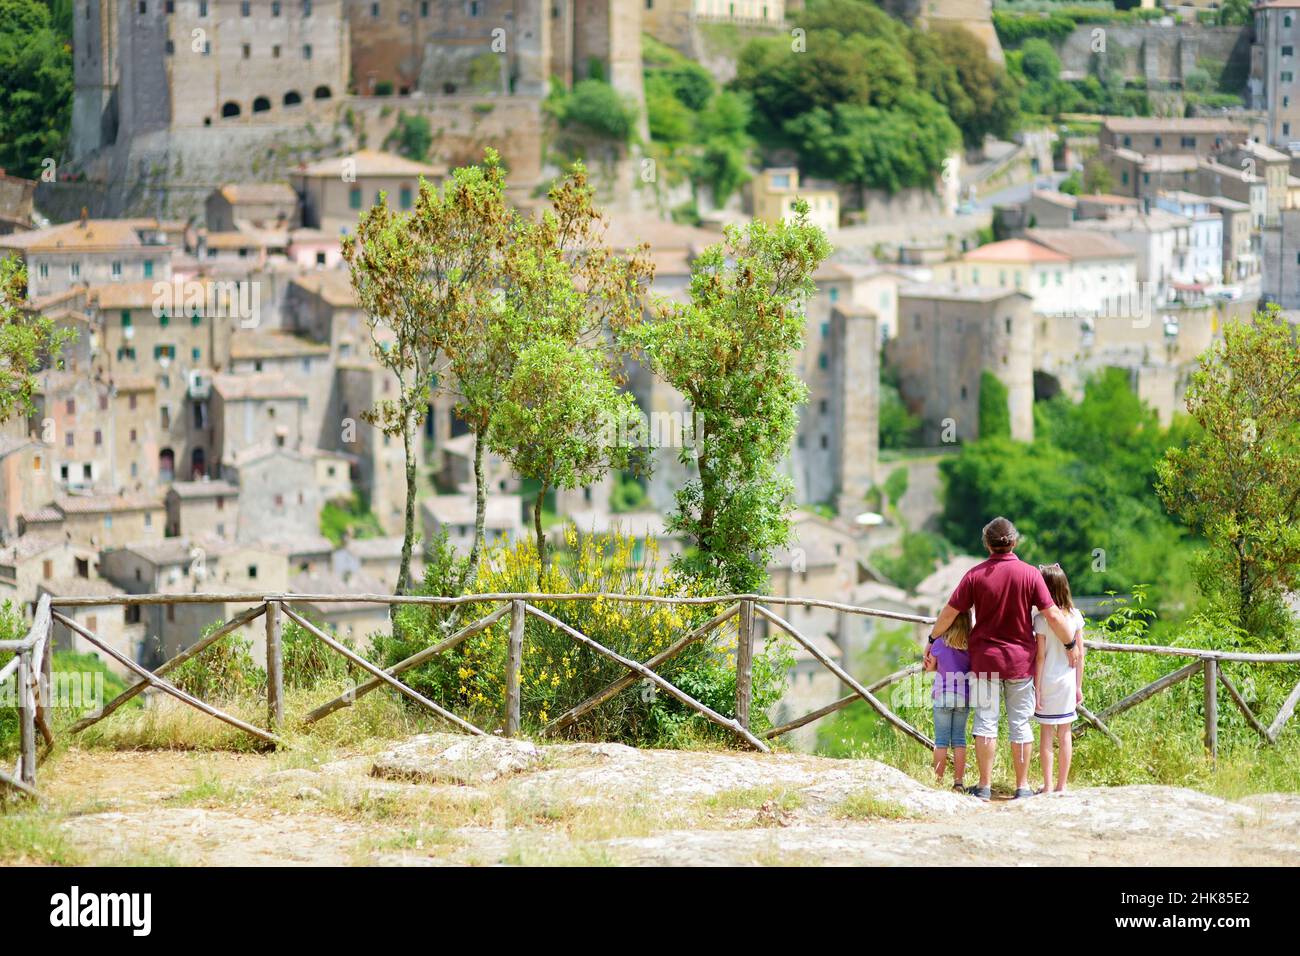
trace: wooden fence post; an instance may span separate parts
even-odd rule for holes
[[[19,664],[17,674],[17,687],[19,708],[21,772],[19,779],[28,786],[34,786],[36,777],[36,732],[35,697],[32,686],[32,650],[29,646],[19,652]]]
[[[282,727],[284,719],[283,688],[282,622],[280,610],[280,602],[268,601],[266,605],[265,622],[267,690],[268,696],[268,718],[271,731],[277,731]]]
[[[511,612],[506,679],[506,713],[505,736],[514,738],[520,731],[521,690],[520,685],[525,622],[525,601],[516,599],[511,601]]]
[[[741,600],[739,608],[737,645],[736,658],[736,720],[747,731],[750,727],[750,716],[752,700],[752,664],[754,641],[754,602],[750,600]]]
[[[1205,725],[1205,746],[1212,761],[1217,761],[1218,700],[1217,696],[1218,674],[1218,662],[1211,658],[1207,658],[1204,663]]]

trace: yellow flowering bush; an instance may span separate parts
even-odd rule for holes
[[[699,584],[660,567],[656,540],[637,540],[621,534],[581,535],[569,525],[562,548],[548,564],[540,594],[595,594],[590,600],[535,600],[537,607],[605,647],[642,663],[665,649],[724,608],[722,604],[683,605],[618,601],[603,595],[704,596]],[[535,731],[628,672],[625,668],[532,614],[526,624],[521,675],[521,714],[525,731]],[[503,724],[509,616],[403,677],[413,686],[489,731]],[[639,681],[582,717],[569,731],[579,738],[663,745],[683,743],[723,732],[647,681]],[[734,714],[734,652],[736,633],[734,617],[655,671],[725,716]],[[501,607],[487,602],[450,609],[409,604],[399,614],[399,636],[376,639],[376,661],[386,667]],[[475,580],[463,584],[463,593],[537,592],[537,552],[530,538],[487,550]],[[754,662],[755,717],[781,697],[790,663],[788,647],[773,641]],[[464,567],[440,543],[425,575],[424,594],[453,594]]]

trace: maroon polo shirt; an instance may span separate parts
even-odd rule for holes
[[[1033,675],[1037,649],[1032,627],[1032,609],[1045,610],[1054,604],[1042,575],[1036,568],[1022,561],[1013,553],[994,555],[966,573],[948,601],[955,610],[964,611],[974,608],[975,624],[969,639],[971,670],[977,674],[996,675],[1002,679],[1023,679]]]

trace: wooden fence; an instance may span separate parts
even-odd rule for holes
[[[759,752],[771,752],[767,742],[863,699],[897,730],[929,749],[934,742],[884,704],[875,693],[921,672],[919,662],[864,686],[772,607],[794,606],[927,625],[935,619],[814,599],[749,594],[691,598],[609,594],[498,593],[452,597],[401,596],[378,594],[334,595],[292,594],[152,594],[105,597],[42,597],[25,639],[0,643],[0,650],[16,653],[0,670],[0,688],[16,674],[20,717],[20,756],[12,776],[0,770],[0,783],[35,797],[38,731],[49,749],[54,740],[48,719],[52,627],[57,622],[80,636],[140,679],[117,697],[69,726],[75,734],[103,719],[148,688],[166,694],[271,746],[283,746],[284,694],[281,630],[286,618],[369,676],[303,718],[308,727],[380,687],[388,686],[469,734],[488,733],[397,679],[400,674],[454,648],[470,637],[509,617],[503,733],[510,737],[520,733],[521,675],[526,619],[530,615],[625,669],[627,673],[541,728],[541,736],[554,736],[640,680],[647,681]],[[351,650],[295,610],[293,605],[340,602],[453,607],[475,604],[501,605],[449,636],[384,669]],[[113,605],[142,606],[178,604],[252,604],[152,671],[144,667],[62,612],[72,608]],[[756,622],[760,620],[787,634],[850,690],[849,694],[808,714],[757,735],[751,730],[752,670]],[[265,729],[247,722],[197,698],[165,679],[167,674],[228,635],[262,617],[265,624],[268,715]],[[601,644],[536,605],[598,600],[611,602],[719,607],[723,609],[645,662],[632,660]],[[1261,723],[1219,665],[1231,661],[1300,663],[1300,654],[1249,654],[1088,641],[1085,645],[1096,651],[1169,654],[1195,658],[1192,662],[1096,714],[1080,707],[1082,718],[1118,744],[1105,721],[1200,670],[1206,677],[1206,745],[1212,755],[1217,753],[1217,686],[1221,683],[1255,730],[1272,744],[1300,701],[1299,682],[1269,728]],[[722,715],[660,676],[655,670],[735,617],[736,621],[736,717]]]

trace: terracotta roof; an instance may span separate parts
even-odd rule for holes
[[[392,559],[400,557],[404,539],[401,535],[348,540],[344,546],[346,550],[359,559],[363,560]]]
[[[965,254],[963,258],[966,262],[1064,262],[1070,257],[1025,239],[1009,239],[984,245]]]
[[[306,395],[303,389],[285,380],[283,376],[275,373],[264,372],[238,374],[218,373],[212,377],[212,386],[226,401],[239,400],[292,399],[306,401]]]
[[[1109,117],[1102,123],[1105,128],[1116,132],[1127,133],[1205,133],[1227,131],[1245,131],[1248,127],[1244,123],[1224,118],[1202,117],[1182,118],[1134,117]]]
[[[345,171],[344,163],[350,160],[355,164],[348,170],[358,176],[378,176],[382,175],[399,176],[407,175],[414,176],[422,174],[430,178],[441,178],[447,174],[447,167],[416,162],[394,154],[370,149],[363,149],[350,155],[331,158],[300,166],[295,173],[311,177],[338,177]]]
[[[1076,207],[1078,201],[1076,197],[1069,194],[1046,190],[1034,190],[1031,194],[1031,198],[1051,203],[1066,208],[1072,209]]]
[[[55,225],[44,229],[0,237],[0,247],[18,248],[30,252],[49,252],[65,250],[105,251],[139,247],[143,245],[133,224],[127,221],[106,219],[102,220],[87,220],[84,225],[79,221]]]
[[[347,272],[343,270],[328,270],[309,275],[301,276],[292,280],[291,284],[299,287],[309,293],[320,298],[328,304],[337,307],[357,307],[357,300]]]
[[[157,283],[170,284],[165,280],[142,280],[140,281],[91,286],[87,289],[88,297],[102,309],[118,309],[151,308],[160,297],[154,290]]]
[[[64,495],[55,497],[54,506],[64,514],[92,514],[114,512],[140,511],[163,508],[161,499],[140,495]]]
[[[1094,259],[1134,258],[1134,252],[1119,241],[1095,232],[1082,232],[1070,229],[1028,229],[1025,234],[1028,239],[1073,260]]]
[[[231,359],[247,359],[320,355],[327,355],[331,349],[328,344],[316,342],[304,337],[281,331],[270,331],[232,336],[230,351]]]
[[[475,522],[475,498],[469,494],[437,494],[425,498],[421,503],[421,510],[442,524],[471,525]],[[517,494],[489,494],[486,503],[485,526],[493,528],[514,528],[522,522],[522,498]]]
[[[122,595],[126,592],[101,578],[74,577],[52,579],[38,582],[38,589],[54,596],[65,597],[96,596],[102,597]]]
[[[228,481],[220,480],[197,480],[195,481],[179,481],[172,484],[170,490],[183,499],[199,499],[225,496],[238,495],[238,489]]]
[[[226,184],[219,189],[219,194],[231,204],[250,204],[297,203],[298,195],[287,182],[275,182],[273,183],[238,183]]]
[[[899,299],[931,299],[947,301],[966,301],[989,302],[997,301],[1014,296],[1021,296],[1027,299],[1032,298],[1029,294],[1021,290],[975,285],[940,283],[915,283],[902,286],[899,291]]]
[[[1082,194],[1075,198],[1080,203],[1120,206],[1136,206],[1140,203],[1136,198],[1132,197],[1103,193]]]
[[[29,533],[21,536],[7,547],[0,551],[0,564],[13,564],[39,555],[64,544],[64,540],[55,535],[35,533]]]

